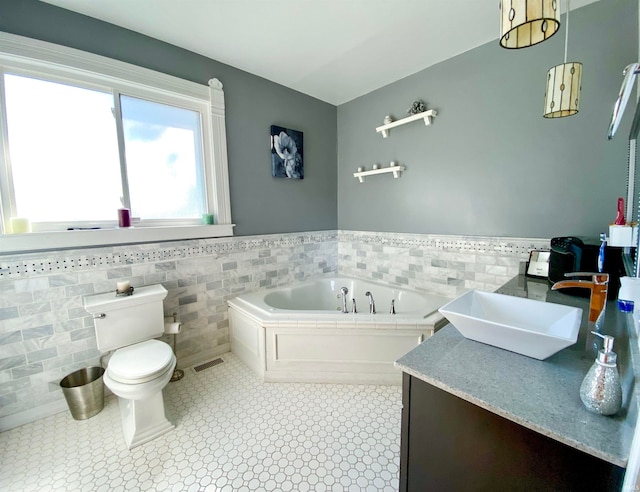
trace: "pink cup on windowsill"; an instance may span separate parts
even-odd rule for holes
[[[131,219],[130,210],[126,208],[120,208],[119,210],[118,208],[118,213],[119,227],[122,228],[126,228],[131,227]]]

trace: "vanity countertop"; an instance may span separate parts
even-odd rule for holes
[[[406,373],[494,413],[549,437],[621,467],[626,467],[637,414],[637,398],[633,392],[638,390],[633,383],[639,362],[637,341],[630,326],[633,322],[631,315],[618,312],[615,301],[608,301],[605,313],[605,320],[602,332],[617,337],[614,349],[618,354],[619,366],[623,389],[623,407],[617,416],[610,417],[597,415],[586,411],[579,397],[579,389],[584,376],[595,360],[584,357],[584,343],[582,336],[575,345],[541,361],[464,338],[453,325],[448,324],[423,343],[395,362],[396,366]],[[588,298],[576,297],[550,290],[546,282],[519,275],[496,292],[583,308],[583,324],[581,331],[585,331],[589,302]]]

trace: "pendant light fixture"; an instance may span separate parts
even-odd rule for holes
[[[545,95],[544,118],[556,118],[570,116],[579,112],[579,102],[581,87],[582,64],[578,62],[567,62],[567,53],[569,26],[569,22],[570,2],[567,0],[564,59],[564,63],[553,67],[547,72],[547,82]]]
[[[525,48],[539,43],[547,39],[557,32],[560,26],[560,12],[558,6],[558,0],[501,0],[500,4],[501,16],[500,45],[505,48],[512,49]]]

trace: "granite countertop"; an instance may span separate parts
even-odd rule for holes
[[[587,412],[578,396],[582,380],[594,361],[584,356],[584,344],[582,336],[575,345],[541,361],[464,338],[452,324],[447,325],[395,363],[402,371],[494,413],[549,437],[621,467],[626,467],[637,415],[637,401],[634,382],[638,360],[638,339],[630,340],[632,317],[617,310],[615,301],[609,301],[605,313],[603,333],[615,336],[623,391],[623,408],[616,416],[606,417]],[[583,323],[581,334],[585,331],[589,303],[588,298],[580,298],[549,290],[546,281],[533,280],[520,275],[504,286],[497,292],[583,308]]]

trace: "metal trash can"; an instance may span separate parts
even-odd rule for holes
[[[104,369],[101,367],[89,367],[73,372],[64,378],[59,382],[73,418],[76,420],[82,420],[90,418],[99,413],[104,408],[104,390],[103,379]]]

